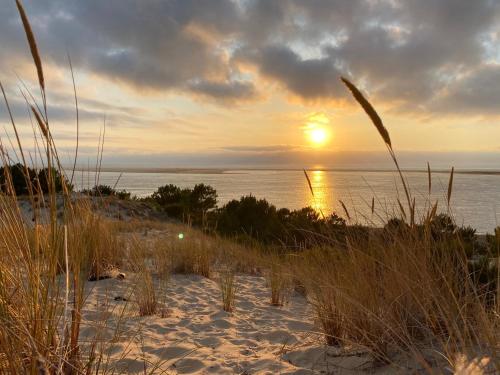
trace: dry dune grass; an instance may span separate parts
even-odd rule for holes
[[[141,270],[139,274],[136,282],[135,297],[137,303],[140,316],[146,316],[155,314],[158,310],[158,302],[155,287],[151,273],[146,270]]]
[[[267,281],[271,292],[270,301],[271,305],[276,306],[283,306],[287,301],[290,291],[290,285],[289,276],[287,272],[285,272],[287,265],[278,257],[274,256],[269,259],[269,266],[267,272],[266,271]]]
[[[181,239],[176,237],[158,243],[156,247],[170,263],[171,272],[183,274],[196,274],[205,277],[210,277],[213,253],[213,243],[209,241],[203,236],[193,236],[192,231],[188,234],[183,234],[185,237]]]
[[[235,274],[233,270],[229,268],[225,268],[219,272],[219,286],[221,291],[222,305],[223,310],[227,312],[233,313],[236,294]]]

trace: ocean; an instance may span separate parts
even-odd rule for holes
[[[327,215],[333,211],[346,218],[340,201],[344,202],[353,221],[365,224],[380,225],[391,216],[401,215],[397,199],[399,198],[403,206],[407,207],[406,199],[397,173],[389,171],[346,171],[314,170],[308,171],[314,194],[312,195],[303,172],[299,170],[235,170],[191,171],[159,172],[116,172],[104,171],[100,173],[99,183],[114,186],[118,189],[124,189],[139,197],[143,197],[153,193],[160,185],[173,184],[183,187],[192,187],[198,183],[209,184],[217,190],[219,206],[231,200],[250,194],[260,198],[264,198],[279,208],[284,207],[295,209],[307,206],[311,206]],[[500,217],[500,175],[484,173],[463,174],[455,173],[450,207],[458,225],[470,225],[480,233],[492,232],[497,225]],[[437,200],[439,212],[448,212],[447,197],[449,174],[432,172],[430,195],[427,172],[405,172],[412,194],[416,199],[417,215],[423,215],[427,208]],[[75,176],[76,189],[92,187],[95,182],[94,174],[79,171]],[[371,211],[372,198],[375,204],[375,214]]]

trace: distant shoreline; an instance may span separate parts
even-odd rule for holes
[[[154,173],[177,174],[236,174],[253,171],[292,171],[303,172],[302,168],[137,168],[103,167],[100,172],[129,173]],[[354,172],[377,173],[395,172],[395,170],[391,169],[341,168],[305,168],[309,172],[313,171],[336,172]],[[500,170],[483,170],[455,169],[454,174],[471,175],[483,175],[500,176]],[[424,169],[401,169],[406,173],[429,173]],[[435,169],[430,173],[450,174],[450,170],[440,169]],[[94,172],[93,169],[77,167],[75,171],[84,172]]]

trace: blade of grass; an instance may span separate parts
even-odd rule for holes
[[[450,207],[450,204],[452,192],[453,187],[454,171],[454,167],[452,167],[449,179],[447,195],[447,199],[448,207]]]
[[[76,139],[75,154],[73,166],[70,180],[70,184],[73,184],[74,174],[75,172],[78,155],[79,145],[79,115],[78,98],[77,94],[73,68],[71,60],[69,53],[68,52],[67,56],[70,69],[71,73],[73,88],[75,104],[76,116]]]

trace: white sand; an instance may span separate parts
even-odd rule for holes
[[[353,374],[373,366],[368,355],[339,355],[339,349],[325,347],[315,327],[311,307],[302,296],[293,293],[288,304],[283,307],[272,307],[269,302],[270,292],[263,277],[237,276],[238,287],[235,312],[231,314],[222,311],[219,288],[215,281],[197,276],[172,275],[163,293],[163,299],[169,311],[165,317],[159,316],[139,317],[133,298],[133,276],[128,275],[126,280],[109,279],[87,284],[91,290],[84,310],[81,336],[82,342],[98,335],[109,358],[104,358],[108,370],[113,369],[118,373],[145,373],[156,369],[155,373],[178,374],[312,374],[328,373]],[[128,298],[128,302],[113,300],[117,296]],[[387,373],[388,367],[374,372]]]

